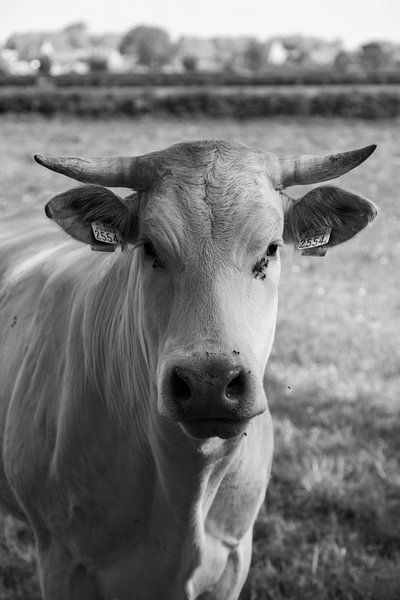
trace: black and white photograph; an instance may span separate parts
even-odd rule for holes
[[[4,0],[0,18],[0,600],[400,600],[400,3],[396,0],[287,0],[128,2]]]

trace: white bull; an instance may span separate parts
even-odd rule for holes
[[[377,215],[373,203],[338,188],[322,185],[296,201],[280,191],[290,185],[324,181],[342,175],[368,158],[375,146],[327,157],[280,157],[230,143],[206,141],[181,144],[137,158],[85,159],[35,157],[40,164],[88,184],[52,198],[45,212],[72,237],[99,250],[123,249],[113,253],[92,253],[74,240],[55,241],[59,235],[50,223],[38,226],[4,217],[1,227],[0,318],[2,335],[0,351],[0,407],[2,450],[0,465],[0,500],[5,510],[29,523],[35,535],[42,592],[45,600],[234,600],[238,597],[249,570],[253,525],[265,495],[271,464],[274,437],[262,380],[274,337],[280,267],[279,248],[284,241],[308,248],[305,253],[324,253],[324,249],[349,239]],[[132,188],[136,192],[122,199],[102,185]]]

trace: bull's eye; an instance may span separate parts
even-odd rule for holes
[[[267,252],[267,256],[270,257],[275,257],[278,249],[278,243],[274,242],[268,246]]]
[[[146,256],[154,258],[157,256],[156,253],[155,249],[152,243],[150,242],[144,242],[143,244],[143,248]]]
[[[262,258],[254,265],[253,269],[253,273],[254,277],[263,280],[266,278],[266,270],[268,266],[270,258],[274,258],[277,254],[278,248],[280,244],[277,242],[272,242],[268,247],[266,252]]]
[[[147,241],[143,243],[143,249],[146,257],[153,260],[152,266],[153,268],[157,268],[161,266],[161,262],[157,254],[153,244],[149,241]]]

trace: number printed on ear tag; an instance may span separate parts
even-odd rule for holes
[[[320,230],[310,231],[302,235],[302,236],[299,242],[298,249],[304,250],[305,249],[318,247],[327,244],[329,241],[332,229],[333,228],[326,228]]]
[[[104,224],[100,222],[92,222],[91,225],[94,237],[97,241],[102,242],[108,244],[118,245],[124,243],[118,231],[111,226]]]

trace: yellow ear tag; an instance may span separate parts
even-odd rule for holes
[[[322,246],[326,245],[329,241],[332,229],[333,228],[330,227],[317,230],[309,231],[303,234],[299,241],[298,249],[302,250],[302,254],[309,255],[324,256],[326,253],[326,249],[322,248]]]

